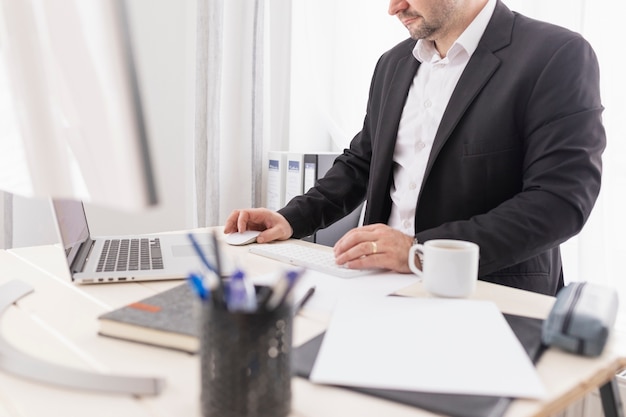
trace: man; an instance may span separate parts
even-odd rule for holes
[[[277,213],[264,209],[235,210],[226,221],[225,233],[250,229],[265,230],[257,237],[259,242],[307,236],[318,228],[328,226],[366,200],[365,226],[351,230],[335,244],[336,262],[352,268],[380,267],[408,273],[407,252],[413,242],[445,237],[473,241],[480,246],[479,279],[552,295],[564,285],[559,245],[582,229],[599,193],[601,178],[601,157],[606,141],[602,122],[598,62],[590,45],[576,33],[513,13],[500,0],[390,0],[389,13],[398,17],[412,36],[381,56],[374,74],[363,128],[321,181],[305,195],[297,197]]]

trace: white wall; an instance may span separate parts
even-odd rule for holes
[[[301,151],[330,151],[343,150],[357,132],[361,130],[367,102],[370,81],[377,61],[382,53],[408,37],[408,33],[395,16],[390,16],[387,11],[388,2],[364,2],[360,0],[308,0],[293,2],[292,59],[291,63],[292,75],[290,117],[290,150]]]
[[[93,234],[125,233],[145,233],[157,231],[186,229],[193,226],[192,183],[192,149],[195,54],[195,1],[143,0],[128,1],[141,81],[150,135],[153,167],[157,175],[157,186],[161,203],[158,207],[143,213],[123,213],[108,209],[88,206],[87,212]],[[48,202],[43,200],[32,200],[15,197],[13,210],[14,224],[12,247],[56,243],[56,235]]]

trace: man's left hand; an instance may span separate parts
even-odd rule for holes
[[[408,266],[408,252],[413,242],[413,238],[384,224],[373,224],[349,230],[334,246],[334,252],[337,264],[354,269],[387,269],[403,273],[411,272]]]

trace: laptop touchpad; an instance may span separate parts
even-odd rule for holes
[[[192,245],[191,244],[187,245],[172,245],[172,255],[175,257],[188,257],[193,256],[198,257]],[[212,250],[210,245],[202,245],[201,243],[200,247],[209,258]]]

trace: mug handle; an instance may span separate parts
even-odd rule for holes
[[[408,265],[412,272],[419,277],[423,279],[423,271],[416,266],[414,261],[417,253],[421,254],[423,258],[424,250],[424,246],[421,244],[415,244],[409,249],[408,260]]]

